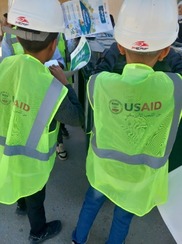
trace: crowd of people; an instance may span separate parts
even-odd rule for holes
[[[150,0],[146,1],[124,0],[114,27],[114,36],[116,40],[109,49],[105,51],[91,72],[87,85],[88,111],[90,120],[87,126],[87,132],[89,139],[86,161],[86,173],[89,184],[76,226],[70,238],[70,244],[85,244],[88,240],[91,227],[106,198],[115,204],[111,227],[106,244],[124,244],[126,239],[133,216],[144,216],[157,206],[167,202],[168,194],[168,182],[169,160],[180,123],[182,104],[182,81],[181,77],[182,69],[181,52],[176,50],[175,43],[179,42],[179,19],[177,10],[182,2],[177,5],[176,0],[166,0],[164,9],[164,0]],[[69,138],[69,133],[64,125],[84,127],[85,119],[83,108],[70,82],[65,76],[64,71],[70,62],[68,49],[64,34],[60,4],[58,0],[14,0],[7,14],[4,14],[4,21],[2,45],[2,57],[0,65],[0,90],[1,98],[0,109],[1,113],[0,124],[0,203],[7,204],[17,203],[16,213],[20,215],[27,215],[30,225],[29,240],[31,244],[40,243],[55,236],[61,231],[62,225],[60,220],[46,221],[46,215],[44,205],[46,193],[46,186],[55,161],[56,152],[60,160],[66,160],[68,155],[63,145],[63,138]],[[57,60],[58,64],[47,67],[43,64],[52,59]],[[48,10],[45,15],[42,6]]]

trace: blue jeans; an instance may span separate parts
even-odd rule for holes
[[[95,219],[97,214],[102,206],[105,200],[107,199],[105,195],[90,186],[86,194],[84,203],[83,204],[75,230],[73,232],[72,236],[72,240],[80,244],[82,244],[86,243],[90,229]],[[133,216],[133,214],[126,211],[119,207],[115,205],[112,223],[109,236],[107,241],[106,244],[122,244],[124,241],[128,233],[130,224]]]

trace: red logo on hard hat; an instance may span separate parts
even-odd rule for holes
[[[149,46],[145,41],[138,41],[134,43],[132,47],[132,49],[139,50],[146,50],[150,47]]]
[[[15,23],[21,25],[25,26],[29,25],[29,23],[27,19],[25,19],[27,18],[23,16],[19,16],[16,21]]]

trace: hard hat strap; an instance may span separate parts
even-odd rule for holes
[[[7,26],[3,26],[2,28],[4,32],[8,32],[7,33],[15,35],[23,39],[33,41],[45,41],[49,34],[48,32],[41,32],[37,34],[38,33],[35,33],[31,32],[18,29],[12,29],[12,28]]]

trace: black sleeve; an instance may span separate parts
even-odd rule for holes
[[[110,48],[103,52],[103,53],[99,59],[98,60],[92,73],[93,74],[95,74],[104,71],[113,72],[114,67],[117,62],[118,59],[120,55],[119,48],[118,50],[117,44],[115,41],[111,46]]]
[[[67,89],[68,87],[68,92],[66,96],[62,102],[55,116],[55,120],[59,121],[65,124],[73,126],[82,126],[84,123],[84,114],[83,109],[80,103],[79,102],[75,92],[71,85],[66,85]]]
[[[167,62],[171,69],[171,72],[176,73],[182,74],[182,51],[175,50],[172,46],[170,50],[170,51],[166,58],[165,59],[166,63]]]

